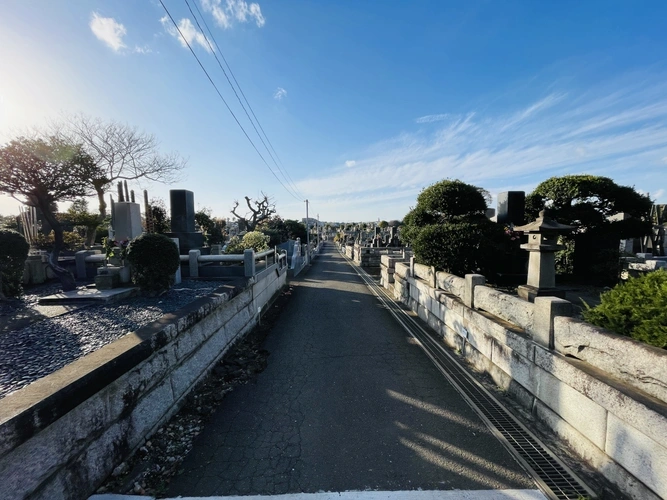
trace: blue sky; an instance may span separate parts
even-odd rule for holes
[[[0,144],[63,113],[77,113],[122,121],[156,135],[165,152],[177,151],[189,160],[183,179],[175,185],[145,184],[152,196],[167,199],[169,188],[191,189],[198,207],[210,207],[215,215],[227,217],[235,199],[267,193],[275,199],[279,213],[286,218],[303,218],[305,197],[311,201],[311,214],[326,220],[402,219],[421,189],[444,178],[456,178],[488,189],[493,194],[508,190],[530,190],[550,176],[577,173],[604,175],[648,193],[658,202],[667,202],[667,2],[404,1],[195,0],[231,68],[298,191],[295,197],[281,186],[251,146],[169,21],[159,0],[123,2],[104,0],[7,0],[0,8]],[[277,170],[246,118],[188,10],[184,0],[163,0],[228,102],[272,168]],[[1,197],[0,214],[18,213],[16,201]]]

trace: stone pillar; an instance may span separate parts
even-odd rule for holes
[[[75,253],[76,273],[77,279],[84,280],[87,278],[87,272],[85,258],[91,255],[94,255],[100,252],[95,251],[87,250],[83,250]]]
[[[485,276],[478,274],[465,274],[465,282],[464,295],[463,300],[465,305],[470,308],[474,308],[474,288],[479,285],[485,285]]]
[[[179,253],[179,265],[174,275],[174,284],[180,284],[182,281],[181,265],[180,260],[180,250]],[[174,243],[175,244],[177,249],[179,249],[179,239],[177,238],[171,238]]]
[[[554,318],[557,316],[571,316],[573,311],[571,303],[563,299],[549,296],[539,297],[534,298],[535,309],[534,310],[534,323],[533,340],[541,345],[550,349],[554,349]]]
[[[527,285],[540,289],[548,288],[549,289],[555,288],[555,253],[551,252],[546,252],[536,251],[530,253],[528,270]],[[530,235],[534,238],[538,235]]]
[[[189,267],[190,277],[198,277],[198,272],[199,264],[198,259],[201,254],[200,250],[189,250]]]
[[[23,280],[24,284],[29,284],[33,285],[45,283],[47,277],[46,270],[42,257],[39,255],[35,256],[33,255],[29,255],[26,260],[24,266],[24,273]]]
[[[244,252],[244,271],[245,277],[251,277],[255,276],[255,255],[253,249],[246,249]]]

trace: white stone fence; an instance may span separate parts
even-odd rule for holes
[[[532,303],[486,286],[484,276],[473,274],[459,277],[395,256],[382,256],[381,280],[384,287],[392,292],[395,298],[410,306],[442,339],[445,344],[459,352],[477,370],[488,373],[497,385],[530,411],[538,423],[551,429],[577,454],[632,498],[651,499],[667,498],[667,351],[615,334],[572,317],[572,305],[567,301],[552,297],[539,297]]]
[[[287,254],[274,248],[261,252],[255,253],[254,249],[246,249],[243,254],[205,255],[201,255],[201,250],[190,250],[188,255],[184,255],[180,256],[181,262],[189,262],[189,277],[199,277],[200,273],[200,267],[202,264],[221,263],[244,263],[244,276],[249,278],[257,275],[258,271],[257,262],[264,262],[264,269],[268,268],[271,264],[277,264],[281,269],[287,266]]]
[[[217,271],[214,276],[220,277],[227,274],[231,276],[242,275],[246,277],[253,277],[260,271],[267,268],[274,263],[278,263],[280,268],[286,266],[288,256],[274,248],[256,254],[253,249],[248,249],[242,254],[202,255],[200,250],[190,250],[189,255],[180,255],[181,263],[188,263],[189,277],[200,277],[200,268],[211,264],[234,263],[244,264],[242,273],[231,273],[218,266]],[[79,251],[76,255],[77,278],[86,279],[89,265],[100,266],[106,262],[106,256],[98,250],[94,251]]]
[[[405,248],[383,247],[365,247],[356,243],[352,245],[339,244],[339,248],[344,252],[346,256],[362,267],[380,267],[380,259],[382,255],[395,256],[403,258],[413,255],[410,250]]]

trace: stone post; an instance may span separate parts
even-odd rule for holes
[[[554,349],[554,318],[557,316],[571,316],[573,311],[572,306],[570,302],[560,298],[549,296],[538,297],[534,298],[535,309],[534,310],[534,323],[533,340],[541,345],[550,349]]]
[[[75,253],[75,258],[77,279],[84,280],[87,278],[87,275],[85,258],[89,256],[100,252],[88,250],[82,250]]]
[[[414,277],[415,276],[414,272],[415,264],[415,256],[411,257],[409,262],[410,266],[409,271],[410,269],[410,277]]]
[[[246,249],[244,252],[244,259],[245,277],[255,277],[255,254],[253,249]]]
[[[485,276],[478,274],[466,274],[465,277],[464,300],[464,304],[468,307],[474,309],[474,288],[479,285],[485,285]]]
[[[190,277],[198,277],[198,272],[199,264],[198,259],[201,254],[200,250],[193,249],[189,251],[189,265]]]
[[[174,275],[174,284],[180,284],[182,281],[181,267],[180,260],[180,250],[179,253],[179,265]],[[171,238],[171,239],[174,243],[176,246],[178,250],[179,248],[179,239],[177,238]]]

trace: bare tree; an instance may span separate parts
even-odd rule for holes
[[[236,212],[240,205],[239,201],[235,201],[231,213],[240,219],[243,219],[246,223],[248,231],[254,231],[258,224],[268,219],[274,214],[276,213],[275,204],[268,196],[262,192],[262,198],[258,200],[254,200],[247,196],[244,197],[249,211],[243,216]]]
[[[84,151],[90,155],[102,173],[100,177],[91,181],[99,202],[100,220],[107,215],[107,206],[104,195],[111,185],[117,180],[138,181],[144,180],[168,183],[178,180],[186,162],[178,153],[163,154],[159,152],[159,142],[153,134],[149,134],[129,125],[114,121],[104,121],[100,119],[79,114],[66,117],[62,122],[53,125],[57,134],[65,137],[72,143],[82,144]]]
[[[40,208],[45,219],[54,231],[54,245],[49,257],[49,264],[60,281],[65,291],[72,290],[76,287],[73,275],[58,263],[59,254],[64,246],[62,225],[55,214],[57,201],[70,201],[82,196],[92,195],[91,178],[104,178],[91,157],[85,153],[80,145],[70,143],[58,137],[52,137],[37,139],[20,137],[0,149],[0,192],[8,194],[18,200]]]

